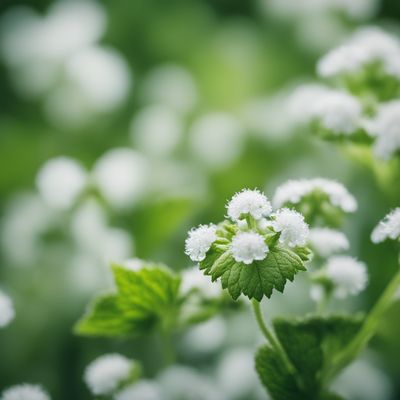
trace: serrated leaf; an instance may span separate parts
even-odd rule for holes
[[[221,248],[213,245],[209,251],[205,260],[200,263],[200,267],[206,275],[210,275],[213,281],[221,277],[222,287],[228,290],[233,299],[237,299],[242,293],[250,298],[254,298],[260,301],[264,295],[270,297],[274,288],[282,293],[287,280],[292,281],[297,272],[301,270],[305,270],[304,264],[300,256],[293,251],[278,244],[272,248],[265,259],[261,261],[256,261],[249,265],[235,261],[229,249],[221,250]]]
[[[256,355],[256,369],[262,383],[266,388],[274,400],[308,400],[299,388],[295,378],[291,372],[286,367],[278,353],[267,345],[259,349]]]
[[[148,332],[157,325],[164,326],[172,323],[177,306],[177,302],[180,279],[163,266],[151,265],[138,271],[130,270],[121,266],[113,265],[113,273],[117,289],[116,294],[100,297],[93,303],[88,312],[78,323],[76,327],[76,332],[85,335],[110,336],[117,336],[140,335]]]
[[[362,317],[340,316],[332,316],[328,317],[314,316],[301,319],[290,319],[278,318],[273,321],[273,325],[278,338],[286,352],[289,359],[297,371],[301,379],[305,391],[309,393],[315,393],[322,389],[322,379],[326,371],[330,368],[332,359],[356,334],[360,328],[362,323]]]

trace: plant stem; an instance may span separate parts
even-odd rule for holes
[[[369,314],[360,330],[356,336],[343,351],[336,360],[333,360],[333,366],[326,378],[327,380],[331,379],[352,361],[363,349],[376,332],[381,318],[393,301],[394,297],[400,286],[400,269],[392,279]]]

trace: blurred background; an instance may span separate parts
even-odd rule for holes
[[[376,24],[400,30],[400,3],[395,0],[247,0],[191,0],[37,1],[1,0],[0,9],[0,288],[13,299],[17,317],[10,326],[0,331],[0,389],[22,382],[42,383],[55,399],[91,399],[81,377],[87,362],[104,353],[117,351],[144,362],[146,378],[156,378],[171,388],[171,382],[192,382],[181,390],[196,387],[202,393],[193,399],[212,399],[211,393],[222,393],[227,400],[267,399],[253,369],[253,352],[261,340],[247,308],[228,318],[218,317],[176,338],[179,366],[163,372],[155,337],[131,341],[79,338],[71,330],[93,294],[110,286],[109,261],[138,257],[166,263],[177,270],[191,266],[182,249],[187,230],[195,224],[220,221],[226,199],[243,187],[264,189],[269,197],[279,184],[290,178],[324,176],[342,181],[359,200],[359,210],[346,221],[345,230],[351,241],[351,252],[369,265],[370,285],[360,298],[336,305],[340,309],[369,309],[395,270],[397,261],[395,244],[372,245],[368,237],[373,227],[392,207],[400,205],[400,185],[377,174],[355,149],[338,147],[295,128],[285,112],[285,99],[298,83],[313,81],[315,61],[362,24]],[[400,399],[400,305],[392,308],[368,352],[335,383],[349,399],[376,400]],[[306,281],[300,276],[283,297],[277,293],[266,306],[269,314],[302,314],[313,309]]]

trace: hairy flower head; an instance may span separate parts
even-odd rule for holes
[[[345,234],[339,231],[333,229],[327,228],[314,228],[310,230],[309,242],[314,251],[322,257],[328,257],[335,253],[336,253],[349,249],[349,242]]]
[[[309,231],[308,224],[304,220],[303,215],[296,211],[286,208],[282,208],[277,211],[273,223],[273,228],[276,232],[280,232],[280,236],[279,241],[291,247],[300,246],[304,246],[308,239]]]
[[[238,262],[242,262],[246,264],[250,264],[256,260],[261,260],[265,259],[269,249],[265,242],[263,237],[259,234],[255,232],[239,232],[233,237],[231,245],[231,251],[235,260]]]
[[[372,242],[377,243],[383,242],[384,240],[389,239],[395,240],[400,238],[400,206],[392,211],[382,219],[372,232],[371,237]]]
[[[209,250],[213,242],[217,239],[216,230],[216,226],[211,224],[212,225],[202,225],[189,231],[188,236],[185,242],[185,252],[191,259],[193,261],[199,262],[205,259],[207,251]]]

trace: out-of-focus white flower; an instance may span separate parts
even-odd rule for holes
[[[377,27],[367,27],[359,29],[347,42],[330,52],[320,60],[317,67],[318,73],[323,77],[331,77],[343,74],[353,73],[368,65],[375,63],[380,63],[385,73],[395,77],[400,78],[400,43],[398,39]]]
[[[345,234],[337,230],[332,229],[328,228],[312,228],[310,231],[309,239],[311,247],[316,253],[322,257],[328,257],[335,253],[342,252],[340,251],[348,250],[349,246],[349,242]]]
[[[322,178],[315,178],[311,179],[290,180],[278,187],[275,193],[273,201],[274,207],[279,208],[285,205],[295,205],[301,202],[304,197],[311,195],[316,192],[322,192],[327,196],[331,204],[345,212],[354,212],[357,208],[357,203],[355,199],[341,183],[335,181]]]
[[[175,365],[162,372],[158,378],[163,394],[163,400],[189,399],[192,400],[221,400],[225,399],[219,391],[215,384],[206,376],[200,374],[192,368]]]
[[[237,262],[242,262],[246,264],[250,264],[256,260],[264,260],[269,252],[269,249],[265,242],[263,237],[259,234],[255,232],[238,232],[233,238],[230,246],[232,254],[234,258]]]
[[[93,171],[93,178],[102,194],[111,205],[117,208],[126,208],[132,206],[144,193],[146,189],[146,183],[148,179],[148,164],[146,159],[139,153],[133,150],[126,148],[117,148],[109,151],[102,155],[95,165]]]
[[[130,134],[135,147],[147,154],[152,155],[157,157],[162,156],[168,156],[176,148],[180,141],[182,136],[182,124],[180,116],[168,106],[149,106],[135,115],[130,127]]]
[[[148,380],[142,380],[125,388],[119,391],[114,397],[115,400],[131,400],[135,399],[146,400],[165,400],[164,395],[159,385],[155,382]]]
[[[258,190],[245,189],[240,192],[236,193],[228,203],[226,207],[228,215],[233,221],[238,221],[244,218],[248,215],[252,216],[254,219],[258,220],[270,214],[272,210],[272,207],[266,196]]]
[[[334,285],[334,295],[338,298],[344,298],[350,295],[356,295],[360,292],[365,289],[368,281],[368,277],[366,265],[362,262],[356,260],[349,256],[334,256],[329,259],[326,265],[326,275],[331,280]]]
[[[89,364],[85,371],[84,378],[85,382],[90,390],[95,395],[111,395],[123,382],[127,380],[132,372],[134,365],[133,361],[119,354],[107,354],[97,358]]]
[[[4,327],[10,324],[12,320],[13,320],[15,316],[15,312],[12,301],[11,300],[4,292],[0,291],[0,328]]]
[[[376,115],[370,120],[366,121],[365,128],[370,135],[376,138],[373,147],[374,152],[376,156],[382,159],[387,160],[393,157],[396,153],[400,152],[400,100],[396,100],[380,105],[378,108]]]
[[[314,302],[318,302],[321,301],[324,295],[325,290],[323,286],[318,284],[315,284],[311,286],[310,291],[310,297]]]
[[[200,225],[198,228],[190,230],[187,238],[185,242],[185,253],[190,257],[192,261],[197,261],[199,262],[205,259],[207,251],[209,250],[213,242],[217,239],[216,232],[216,225]]]
[[[85,186],[87,181],[87,174],[83,167],[75,160],[64,156],[51,159],[46,162],[39,171],[36,178],[36,183],[39,193],[46,203],[52,207],[64,210],[69,208],[73,205],[77,198],[81,193]]]
[[[242,151],[244,141],[242,128],[236,118],[228,114],[222,113],[213,113],[204,116],[194,122],[189,133],[189,145],[192,152],[203,164],[211,168],[216,169],[223,168],[229,165],[237,159]]]
[[[291,247],[300,246],[304,246],[308,239],[309,233],[309,229],[308,225],[304,220],[304,216],[297,211],[286,208],[283,208],[278,210],[275,214],[274,219],[272,226],[275,231],[280,233],[279,241]]]
[[[196,266],[184,270],[182,273],[181,291],[182,295],[186,295],[193,290],[197,290],[204,296],[207,298],[214,298],[220,296],[222,292],[222,289],[219,282],[211,282],[209,278],[205,276],[199,268]]]
[[[1,400],[50,400],[49,396],[40,386],[31,384],[21,384],[9,388],[2,393]]]
[[[192,77],[187,70],[180,66],[172,64],[165,64],[157,67],[149,72],[144,79],[141,89],[142,99],[147,103],[159,103],[179,111],[185,112],[193,108],[197,100],[197,90]]]
[[[400,208],[398,207],[385,216],[379,223],[372,232],[371,237],[372,242],[377,243],[383,242],[384,240],[389,239],[395,240],[400,238]]]
[[[133,258],[125,260],[122,262],[118,264],[129,270],[134,271],[136,272],[141,270],[145,265],[145,262],[142,260],[138,258]]]

